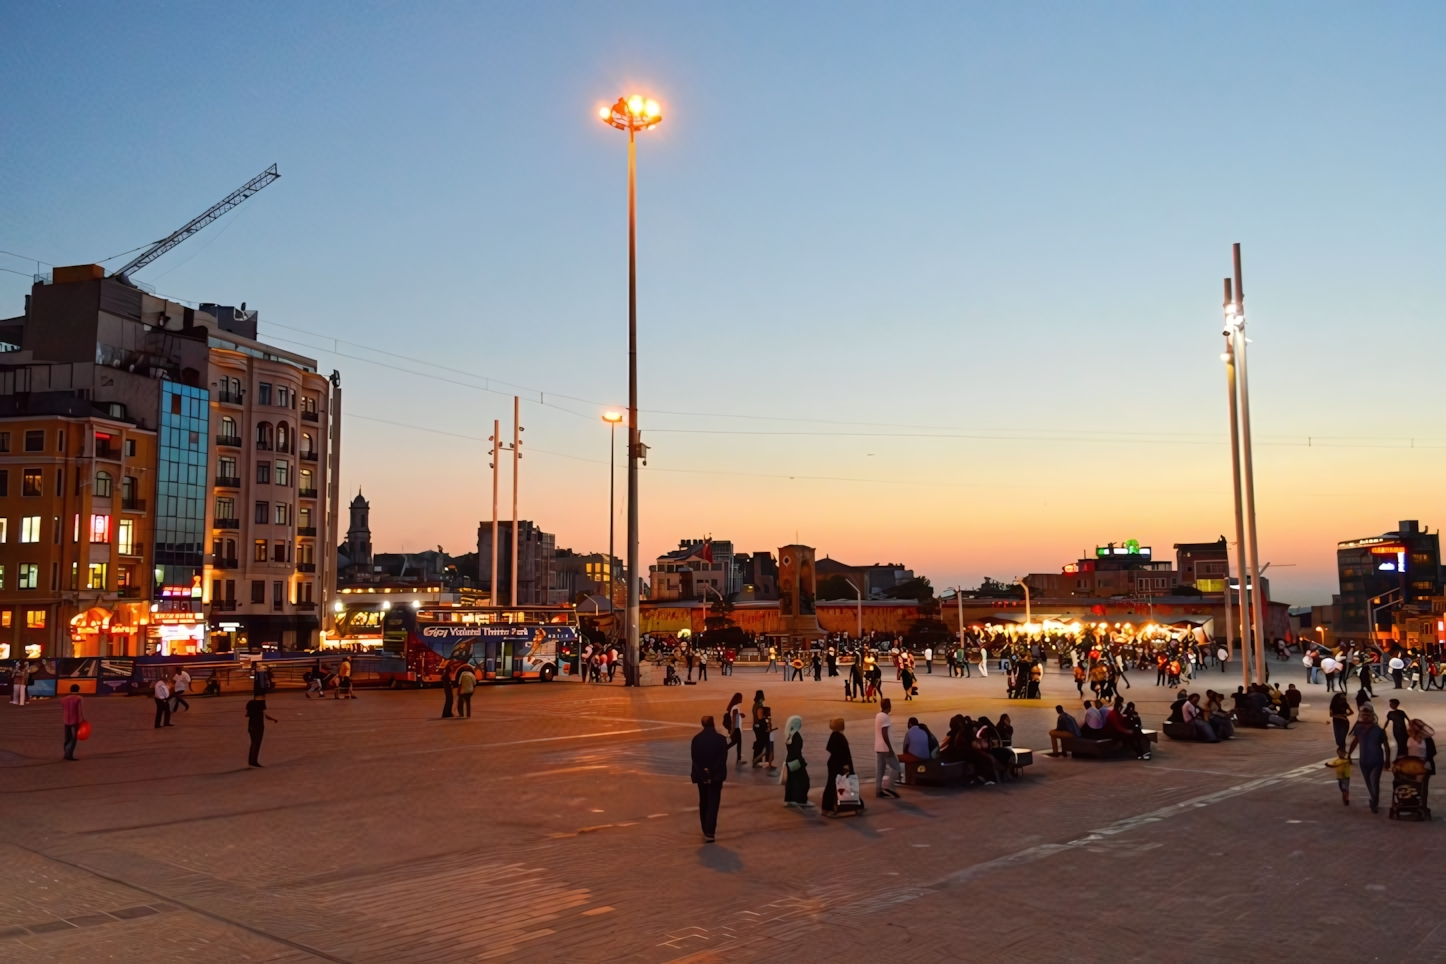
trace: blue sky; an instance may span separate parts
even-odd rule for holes
[[[7,55],[0,62],[0,249],[54,264],[93,262],[164,235],[274,161],[283,179],[137,276],[171,297],[258,307],[264,336],[342,370],[346,393],[344,485],[369,494],[379,546],[465,550],[491,503],[482,438],[512,407],[499,380],[525,386],[522,511],[577,549],[605,547],[607,432],[597,413],[626,399],[625,139],[596,120],[596,107],[636,90],[662,101],[666,121],[640,142],[640,305],[643,431],[654,452],[644,479],[644,555],[705,531],[758,550],[800,539],[846,561],[906,561],[941,585],[1055,569],[1088,545],[1133,537],[1162,548],[1231,531],[1218,301],[1231,241],[1245,244],[1262,549],[1281,599],[1320,603],[1334,587],[1333,543],[1415,518],[1441,525],[1439,406],[1443,8],[1426,4],[702,5],[185,4],[7,5],[0,10]],[[19,313],[27,279],[0,271],[0,314]],[[0,255],[0,268],[32,271],[21,258]]]

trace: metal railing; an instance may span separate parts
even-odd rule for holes
[[[242,439],[238,436],[226,435],[216,435],[216,444],[219,446],[238,448],[242,447],[243,443]]]
[[[239,489],[241,486],[241,480],[235,477],[217,476],[214,480],[214,485],[218,487],[234,488]]]
[[[212,521],[215,529],[239,529],[240,525],[238,518],[217,518]]]
[[[216,397],[217,401],[223,404],[242,405],[244,397],[245,391],[244,389],[237,393],[233,393],[224,390],[216,392]]]

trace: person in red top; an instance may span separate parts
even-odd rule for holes
[[[77,746],[79,727],[84,721],[82,698],[79,694],[80,687],[76,684],[71,684],[69,694],[60,700],[64,727],[64,760],[76,761],[74,754]]]

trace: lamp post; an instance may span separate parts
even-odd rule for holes
[[[611,411],[603,413],[602,418],[610,427],[610,457],[609,461],[610,471],[609,500],[609,550],[607,562],[608,582],[608,596],[611,607],[615,608],[614,591],[616,578],[614,569],[615,495],[615,432],[617,424],[621,422],[623,417],[621,413]]]
[[[626,98],[620,97],[614,105],[600,109],[599,115],[604,122],[628,133],[629,320],[628,481],[628,521],[626,574],[628,581],[626,631],[627,635],[628,685],[638,685],[640,602],[640,588],[638,576],[638,462],[645,452],[639,436],[637,400],[636,251],[636,159],[635,134],[655,126],[663,120],[658,102],[636,95]]]
[[[1021,586],[1024,591],[1026,606],[1026,617],[1025,630],[1027,636],[1029,632],[1028,628],[1032,620],[1030,590],[1025,580],[1022,576],[1021,578],[1016,579],[1016,583]]]

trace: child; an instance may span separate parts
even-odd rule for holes
[[[851,701],[853,700],[853,690],[850,678],[845,673],[843,683],[845,696],[846,700]]]
[[[1342,795],[1342,801],[1344,805],[1349,805],[1349,791],[1351,772],[1351,762],[1344,747],[1337,747],[1337,757],[1327,762],[1325,766],[1335,771],[1338,785]]]

